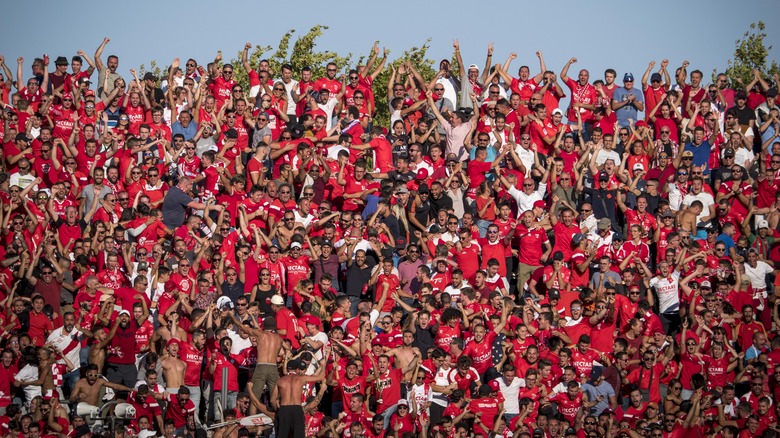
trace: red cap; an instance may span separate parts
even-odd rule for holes
[[[637,128],[642,127],[648,127],[648,126],[647,122],[643,120],[638,120],[635,125]]]
[[[414,104],[415,103],[413,99],[409,98],[407,98],[403,100],[403,105],[407,105],[410,106]]]
[[[416,180],[423,180],[427,178],[429,176],[428,171],[426,168],[421,168],[417,170]]]
[[[66,92],[62,94],[62,100],[64,100],[68,99],[72,100],[73,98],[72,94],[68,92]]]
[[[167,342],[166,347],[166,348],[174,344],[179,345],[179,341],[177,340],[178,339],[172,338]]]
[[[87,90],[82,94],[86,97],[93,97],[95,96],[95,92],[92,90]]]
[[[533,208],[539,208],[546,209],[546,207],[547,207],[545,202],[541,200],[540,200],[533,202]]]
[[[494,391],[499,391],[500,389],[500,385],[498,381],[496,380],[491,380],[489,383],[489,387]]]
[[[377,337],[372,340],[371,344],[372,348],[374,346],[378,346],[382,345],[382,341]]]
[[[311,315],[303,315],[302,317],[297,320],[302,324],[300,325],[312,324],[318,327],[322,326],[321,325],[321,321],[318,317]]]

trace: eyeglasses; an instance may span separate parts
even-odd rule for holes
[[[357,95],[352,98],[354,99],[364,99],[364,97],[362,96],[357,96]]]
[[[47,153],[51,151],[51,149],[41,149],[42,154],[43,153]]]
[[[270,273],[261,273],[260,276],[263,277],[270,277]]]
[[[283,221],[286,222],[290,222],[294,221],[294,218],[284,218]]]
[[[689,174],[686,172],[678,172],[678,175],[681,176],[686,176]]]
[[[356,80],[359,78],[356,76],[349,76],[349,79],[352,80]]]
[[[697,344],[694,342],[686,342],[686,346],[694,346]]]
[[[291,191],[287,190],[282,190],[284,191],[280,191],[279,194],[291,194]]]
[[[597,423],[594,421],[587,421],[583,424],[588,425],[594,425]]]
[[[226,74],[233,74],[233,71],[231,70],[223,70],[223,73]]]
[[[179,264],[179,267],[190,267],[190,264]]]
[[[284,91],[284,88],[274,88],[273,91],[280,91],[280,92]]]
[[[241,89],[234,89],[233,92],[243,92],[243,90]]]
[[[334,68],[329,68],[327,69],[326,70],[326,71],[331,72],[335,72],[338,70]]]
[[[194,67],[197,66],[193,63],[187,63],[186,66],[189,67]]]
[[[498,231],[496,230],[489,230],[488,229],[487,234],[498,234]]]
[[[240,307],[247,307],[248,305],[248,303],[237,303],[237,306]],[[230,275],[232,274],[227,274]],[[235,275],[234,273],[233,275]]]
[[[444,88],[434,88],[434,91],[444,91]]]
[[[220,228],[220,231],[226,232],[224,231],[230,231],[230,228]]]
[[[720,252],[724,252],[725,250],[725,248],[715,248],[716,251]]]
[[[149,253],[145,251],[143,252],[137,252],[137,255],[140,256],[145,256]]]
[[[579,211],[581,211],[581,213],[587,213],[593,211],[590,209],[583,209]]]
[[[733,168],[732,173],[741,173],[743,172],[742,169],[734,169]]]
[[[661,132],[660,130],[661,134],[668,134],[671,132],[668,130],[661,130]]]

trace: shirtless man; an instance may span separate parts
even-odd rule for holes
[[[330,352],[327,346],[326,351],[319,363],[317,374],[309,376],[304,374],[307,367],[301,360],[294,360],[288,363],[288,374],[280,378],[271,392],[271,406],[275,409],[277,421],[276,437],[284,437],[305,438],[305,420],[303,408],[301,404],[301,395],[305,384],[322,381],[325,377],[325,368]]]
[[[14,381],[13,384],[15,387],[26,386],[40,386],[42,395],[46,397],[51,397],[55,389],[52,373],[52,366],[56,360],[56,356],[47,348],[39,348],[37,352],[38,362],[38,379],[33,381]]]
[[[178,326],[179,318],[178,313],[167,311],[165,317],[166,323],[158,328],[154,333],[149,342],[150,351],[157,353],[159,346],[164,344],[167,347],[169,341],[174,338],[180,341],[185,341],[188,339],[186,330]],[[180,303],[181,299],[180,297],[174,305]]]
[[[698,215],[702,213],[703,208],[703,204],[698,200],[693,202],[689,207],[684,210],[681,210],[678,221],[678,228],[680,229],[695,230],[691,232],[694,233],[697,228],[697,219]]]
[[[96,329],[94,333],[94,337],[97,342],[90,347],[88,359],[90,365],[95,365],[100,373],[100,367],[102,367],[105,362],[106,356],[106,346],[109,345],[117,330],[120,322],[118,317],[109,332],[103,327]]]
[[[267,385],[269,392],[273,392],[279,378],[279,374],[277,362],[277,358],[281,350],[282,342],[282,338],[275,332],[276,326],[276,321],[274,317],[266,317],[263,321],[263,330],[243,324],[238,321],[231,310],[228,315],[232,319],[238,330],[248,334],[250,336],[256,337],[257,341],[257,363],[251,378],[253,385],[252,391],[259,400]]]
[[[127,387],[123,385],[112,383],[102,378],[98,378],[98,366],[95,364],[88,364],[86,371],[86,376],[77,382],[69,398],[70,403],[83,402],[93,406],[99,406],[100,398],[100,389],[105,386],[116,391],[125,391],[132,392],[132,388]]]
[[[166,385],[166,392],[173,394],[177,393],[179,388],[183,385],[183,378],[186,367],[186,363],[179,358],[179,351],[180,345],[178,340],[171,338],[167,344],[167,354],[162,360],[162,367]]]
[[[412,347],[412,343],[414,342],[414,335],[411,331],[407,330],[403,332],[402,342],[403,340],[403,345],[390,350],[385,353],[388,357],[396,357],[395,365],[397,368],[405,369],[416,357],[422,357],[420,350],[416,347]],[[410,372],[405,373],[404,380],[406,381],[410,381],[413,370],[408,371]]]

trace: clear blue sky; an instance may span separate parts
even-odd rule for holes
[[[591,69],[591,80],[602,77],[604,69],[610,67],[618,71],[618,82],[626,71],[631,71],[639,78],[650,60],[669,59],[673,71],[685,58],[691,62],[691,69],[701,69],[707,80],[713,69],[722,70],[733,53],[736,41],[747,30],[750,23],[763,19],[767,25],[766,44],[775,46],[769,57],[776,60],[780,51],[780,2],[773,0],[750,1],[742,5],[726,0],[659,1],[655,4],[610,0],[591,2],[564,0],[549,3],[506,1],[482,2],[455,2],[398,0],[391,2],[331,3],[329,7],[311,0],[268,2],[234,0],[228,3],[195,0],[187,2],[66,2],[44,1],[34,7],[18,0],[4,6],[3,25],[0,29],[1,52],[15,75],[17,56],[25,57],[25,75],[29,74],[32,59],[47,52],[54,59],[61,55],[70,58],[80,49],[92,56],[105,35],[112,39],[103,56],[116,53],[120,58],[120,73],[128,78],[128,70],[157,59],[159,65],[168,65],[173,57],[194,58],[201,63],[209,62],[220,49],[229,60],[248,42],[275,46],[285,31],[294,28],[301,34],[317,23],[331,28],[318,41],[320,49],[345,53],[366,54],[376,39],[391,51],[391,59],[431,38],[430,57],[437,60],[451,55],[453,38],[459,38],[465,63],[484,66],[487,43],[495,43],[495,62],[503,62],[511,51],[518,52],[518,58],[510,69],[514,75],[521,64],[530,64],[533,73],[539,68],[533,52],[543,50],[548,68],[558,72],[571,56],[579,58],[575,67]]]

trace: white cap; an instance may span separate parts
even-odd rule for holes
[[[559,108],[555,108],[552,112],[553,116],[554,115],[558,114],[563,115],[563,113],[561,109]]]
[[[761,219],[763,220],[758,220],[756,225],[757,227],[757,229],[765,228],[769,228],[769,224],[768,221]]]
[[[642,163],[638,162],[634,164],[633,169],[634,170],[644,170],[644,165]]]
[[[231,303],[231,299],[226,296],[222,296],[217,299],[216,304],[218,309],[222,309],[229,303]]]
[[[285,305],[284,304],[284,299],[279,295],[275,295],[270,299],[271,304],[281,306]]]
[[[298,242],[294,242],[290,245],[290,249],[296,248],[296,247],[300,249],[303,246]]]
[[[471,64],[468,69],[470,70],[473,69],[479,70],[479,67],[475,64]]]
[[[120,316],[124,314],[128,315],[129,316],[130,316],[130,312],[128,310],[124,309],[123,309],[121,310],[120,310],[118,315]]]

